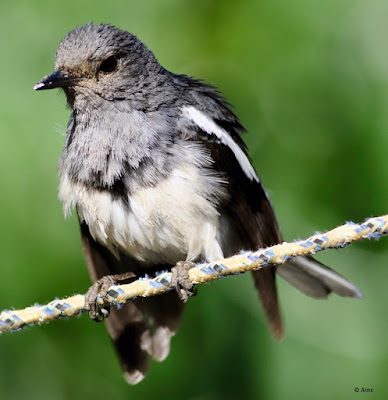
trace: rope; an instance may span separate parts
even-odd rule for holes
[[[237,274],[258,269],[268,265],[283,264],[293,257],[314,254],[319,251],[335,248],[341,248],[353,242],[363,239],[375,239],[388,234],[388,215],[367,219],[362,225],[349,222],[323,234],[318,233],[305,240],[296,241],[292,243],[285,243],[254,251],[243,251],[234,256],[213,262],[198,264],[189,271],[189,279],[195,284],[205,283],[229,275]],[[5,310],[0,313],[0,332],[20,330],[24,326],[33,324],[47,322],[64,317],[74,317],[84,312],[85,299],[83,295],[75,295],[68,298],[55,300],[45,305],[36,305],[20,310]],[[110,286],[106,299],[100,299],[101,305],[120,305],[133,298],[140,296],[145,297],[157,295],[171,290],[171,272],[162,272],[155,278],[143,277],[129,284]]]

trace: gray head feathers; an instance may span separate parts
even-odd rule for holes
[[[158,94],[162,92],[156,89],[166,86],[168,73],[159,64],[151,51],[139,40],[132,34],[107,24],[94,25],[90,23],[79,27],[68,33],[61,42],[57,51],[55,66],[56,71],[62,71],[65,77],[72,77],[67,81],[72,84],[62,86],[66,94],[71,108],[82,108],[83,104],[82,99],[90,103],[97,102],[96,106],[100,105],[100,100],[127,100],[132,102],[133,107],[139,110],[155,109],[163,102],[163,98],[150,99],[150,93]],[[74,103],[75,100],[81,101]]]

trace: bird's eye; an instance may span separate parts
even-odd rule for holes
[[[115,56],[111,56],[102,62],[99,68],[99,72],[101,72],[105,74],[109,74],[112,73],[117,70],[118,62],[118,58]]]

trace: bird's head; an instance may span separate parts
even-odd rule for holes
[[[44,78],[34,86],[34,90],[40,90],[56,88],[61,88],[65,91],[70,107],[75,108],[75,102],[82,101],[92,102],[129,100],[139,104],[148,102],[146,98],[152,92],[152,88],[157,86],[155,80],[163,80],[164,71],[155,58],[152,52],[139,40],[132,34],[107,24],[94,25],[90,23],[76,28],[67,34],[60,44],[56,54],[55,71]]]

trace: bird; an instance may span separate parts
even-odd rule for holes
[[[34,86],[35,90],[62,88],[71,111],[63,151],[58,162],[59,194],[66,216],[75,208],[79,221],[84,254],[93,283],[86,297],[86,306],[94,320],[104,319],[128,383],[136,384],[147,376],[150,357],[161,362],[169,354],[171,337],[178,331],[187,298],[195,293],[183,280],[175,282],[177,289],[160,296],[133,299],[120,308],[104,309],[97,304],[97,296],[104,296],[110,284],[177,268],[186,273],[195,262],[211,262],[234,254],[244,249],[255,249],[280,243],[283,239],[270,200],[252,163],[242,136],[245,129],[227,101],[216,87],[186,75],[172,73],[160,65],[155,56],[135,35],[109,24],[95,24],[91,22],[69,32],[60,43],[56,55],[54,72],[46,76]],[[283,338],[284,332],[276,285],[276,275],[280,276],[305,294],[317,298],[325,298],[332,292],[340,296],[361,298],[362,294],[356,286],[336,272],[310,257],[298,257],[281,266],[269,266],[251,273],[271,332],[276,339]]]

